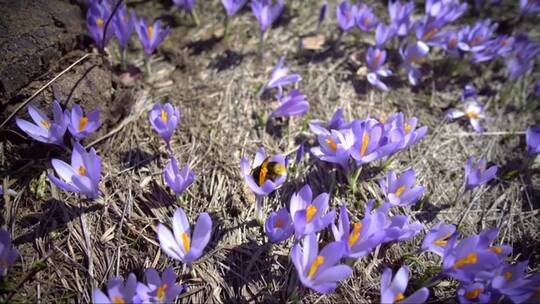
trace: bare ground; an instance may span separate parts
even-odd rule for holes
[[[516,175],[507,176],[522,165],[525,154],[524,129],[538,120],[538,99],[528,95],[534,78],[530,75],[515,84],[502,82],[498,66],[485,65],[453,69],[441,58],[435,58],[420,88],[410,89],[403,74],[390,80],[393,91],[382,93],[370,88],[362,76],[357,76],[352,54],[364,52],[371,35],[347,35],[338,50],[327,55],[307,56],[297,53],[298,36],[314,31],[316,4],[289,1],[285,14],[268,35],[263,59],[256,56],[258,31],[253,16],[246,9],[232,21],[230,50],[220,40],[222,11],[217,4],[201,4],[202,27],[191,28],[177,18],[168,4],[129,3],[140,13],[145,12],[151,17],[161,17],[175,27],[154,64],[155,76],[132,87],[113,88],[115,95],[128,94],[130,106],[120,112],[108,110],[112,118],[91,141],[103,160],[102,199],[92,202],[56,189],[46,178],[50,156],[68,158],[62,152],[49,148],[37,157],[24,143],[2,141],[0,152],[5,182],[11,182],[20,195],[4,203],[3,218],[22,255],[8,276],[13,283],[24,282],[12,299],[20,302],[40,299],[46,302],[89,301],[91,287],[102,286],[111,277],[135,272],[141,280],[144,268],[174,265],[179,274],[183,267],[162,254],[157,243],[155,227],[158,222],[169,224],[174,208],[182,207],[192,220],[202,211],[210,213],[215,226],[212,238],[203,258],[194,265],[194,273],[182,275],[189,288],[180,302],[279,302],[299,300],[307,303],[368,302],[379,300],[380,275],[384,266],[397,267],[405,262],[412,267],[413,287],[432,275],[439,261],[430,255],[414,255],[423,236],[382,248],[356,263],[353,277],[341,284],[334,295],[323,296],[301,289],[295,292],[295,271],[288,258],[291,242],[279,245],[267,245],[262,229],[252,219],[253,196],[245,186],[239,171],[240,156],[251,156],[262,145],[271,153],[294,153],[300,142],[315,143],[302,118],[278,122],[279,126],[269,131],[259,124],[257,116],[270,111],[271,101],[258,98],[257,94],[280,55],[287,55],[286,64],[303,78],[299,86],[311,102],[310,117],[327,120],[338,106],[344,108],[346,118],[384,117],[396,111],[403,111],[407,117],[414,115],[431,130],[425,140],[394,157],[391,168],[399,171],[412,167],[427,191],[418,207],[402,211],[430,227],[441,220],[456,223],[471,204],[462,233],[467,235],[488,227],[500,227],[500,241],[514,246],[514,260],[530,260],[531,270],[539,270],[539,181],[537,169],[526,170]],[[361,219],[365,201],[371,198],[382,199],[376,181],[385,174],[376,163],[362,175],[358,191],[353,195],[344,185],[332,186],[332,180],[343,181],[341,172],[310,157],[290,172],[287,183],[266,201],[266,211],[288,204],[290,195],[306,182],[311,184],[315,193],[331,191],[331,207],[338,208],[343,201],[354,207],[353,214]],[[181,164],[189,163],[197,175],[196,182],[177,200],[165,186],[160,174],[168,161],[166,149],[147,121],[147,112],[153,102],[167,100],[181,108],[182,120],[172,140],[172,147]],[[442,112],[457,103],[462,86],[471,80],[481,90],[481,101],[487,103],[492,120],[487,123],[488,134],[477,135],[465,124],[443,122]],[[463,184],[463,164],[470,155],[481,156],[502,167],[498,179],[457,201],[456,196]],[[446,283],[433,288],[432,300],[454,299],[454,283]],[[322,31],[332,40],[336,32],[333,8]],[[140,63],[140,53],[132,48],[129,59]],[[105,104],[125,104],[112,97]],[[110,47],[110,60],[115,60],[115,47]],[[84,101],[83,95],[73,98],[77,102]],[[380,16],[385,7],[377,3]],[[34,149],[42,144],[30,143]]]

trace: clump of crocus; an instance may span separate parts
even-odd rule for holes
[[[115,277],[111,279],[107,283],[107,293],[102,292],[99,288],[95,288],[92,291],[92,299],[93,303],[133,303],[135,299],[136,295],[137,280],[135,275],[131,273],[125,283],[123,279],[119,277]]]
[[[394,25],[386,25],[385,23],[381,22],[377,25],[377,27],[375,33],[375,45],[378,49],[379,48],[383,47],[386,43],[395,37],[397,33],[397,31]]]
[[[422,251],[426,251],[431,252],[443,257],[446,246],[450,237],[454,234],[456,230],[456,226],[452,224],[446,224],[442,222],[439,222],[427,233],[422,243],[421,247]]]
[[[51,163],[55,171],[59,178],[51,174],[48,175],[49,179],[57,186],[65,191],[83,194],[89,198],[95,198],[100,196],[99,184],[101,179],[101,158],[97,155],[96,151],[93,147],[87,152],[83,146],[80,143],[76,142],[73,147],[71,159],[71,165],[59,159],[52,159]]]
[[[101,52],[111,38],[114,32],[114,29],[111,23],[107,28],[107,31],[104,36],[105,25],[107,21],[110,17],[111,13],[111,9],[110,5],[108,1],[89,1],[89,6],[87,12],[86,20],[88,29],[90,32],[96,46]]]
[[[513,52],[506,58],[506,64],[510,80],[515,80],[521,76],[525,74],[534,67],[536,57],[540,54],[540,44],[536,42],[531,40],[527,35],[518,35],[515,39],[513,48]]]
[[[176,157],[171,157],[169,164],[165,168],[163,173],[163,177],[169,187],[178,195],[182,194],[193,182],[195,177],[195,172],[191,171],[187,163],[181,171],[179,167],[175,158]]]
[[[427,288],[423,287],[407,297],[404,294],[407,288],[410,272],[407,266],[402,266],[392,279],[392,271],[390,268],[386,268],[383,273],[381,279],[381,303],[424,303],[429,296],[429,291]]]
[[[386,58],[386,51],[383,49],[369,47],[366,56],[366,61],[368,69],[367,79],[369,83],[373,85],[379,89],[383,91],[388,91],[388,88],[386,84],[380,80],[380,77],[387,77],[391,75],[391,71],[383,66],[385,62]]]
[[[388,12],[390,17],[391,23],[391,27],[396,28],[396,34],[400,37],[404,37],[408,35],[410,30],[414,27],[414,22],[411,18],[411,14],[414,10],[415,4],[411,1],[404,4],[399,1],[389,2],[388,5]]]
[[[92,133],[99,128],[100,124],[100,113],[97,109],[92,111],[85,115],[82,109],[78,104],[74,104],[71,113],[67,108],[64,112],[65,118],[68,123],[68,129],[72,136],[79,140],[83,139]]]
[[[419,221],[409,222],[409,217],[404,215],[394,215],[396,216],[389,217],[387,216],[384,227],[385,233],[385,238],[383,242],[403,241],[411,238],[418,234],[422,230],[423,226]],[[377,210],[377,212],[382,212],[386,215],[390,206],[388,203],[381,205]]]
[[[378,18],[374,15],[373,10],[368,5],[364,3],[359,3],[357,12],[355,16],[355,22],[356,24],[362,31],[367,32],[376,27],[379,22]]]
[[[424,138],[428,130],[427,126],[424,126],[417,128],[418,120],[416,117],[411,117],[406,120],[402,112],[397,112],[389,116],[385,122],[385,132],[389,133],[392,132],[396,132],[401,134],[402,138],[401,144],[397,144],[399,149],[404,149],[412,145],[417,143]]]
[[[180,112],[178,108],[173,106],[171,103],[166,103],[163,105],[157,101],[149,113],[149,118],[150,122],[154,129],[161,137],[166,143],[169,150],[170,150],[170,140],[180,120]]]
[[[212,231],[212,221],[210,217],[207,213],[201,213],[195,223],[193,233],[191,233],[190,225],[182,208],[177,208],[172,220],[173,228],[172,232],[167,227],[160,223],[157,228],[157,233],[161,248],[169,257],[182,262],[189,266],[201,256],[210,239]]]
[[[264,42],[264,35],[266,32],[282,13],[284,6],[284,0],[277,0],[275,4],[276,5],[272,5],[273,0],[252,0],[251,5],[252,11],[258,22],[261,30],[259,44],[259,53],[263,52],[262,51],[262,47]]]
[[[457,119],[466,116],[469,120],[469,121],[475,132],[480,133],[484,132],[484,128],[481,124],[481,119],[487,119],[485,112],[484,105],[476,101],[471,101],[465,104],[465,110],[451,109],[445,114],[448,119]]]
[[[415,86],[419,84],[422,74],[420,70],[421,65],[426,61],[429,50],[429,46],[420,40],[415,43],[410,43],[400,49],[400,54],[403,61],[403,65],[407,71],[408,79],[411,85]]]
[[[256,152],[252,166],[247,159],[243,156],[240,162],[240,168],[243,176],[248,186],[254,193],[256,197],[255,215],[258,220],[262,220],[262,205],[264,197],[271,193],[277,188],[283,184],[287,176],[287,161],[285,157],[281,155],[276,155],[272,157],[267,157],[265,150],[261,147]]]
[[[487,161],[484,159],[480,159],[476,163],[475,157],[471,156],[467,161],[464,167],[465,173],[465,191],[471,190],[474,188],[484,184],[488,182],[495,177],[498,169],[498,165],[494,165],[488,168],[487,167]]]
[[[322,193],[313,199],[312,191],[310,186],[307,184],[291,196],[289,211],[292,216],[296,240],[300,240],[304,236],[312,233],[316,233],[322,230],[331,224],[335,216],[335,212],[333,209],[328,212],[329,205],[328,204],[329,197],[328,193]]]
[[[277,107],[273,111],[270,115],[270,117],[284,117],[303,116],[309,109],[309,103],[304,95],[298,89],[294,89],[285,96],[279,98]]]
[[[352,130],[356,140],[352,148],[350,149],[352,158],[356,161],[356,165],[358,166],[380,159],[397,151],[399,145],[402,140],[401,134],[395,133],[385,134],[385,126],[381,123],[371,119],[363,121],[354,121],[352,124]]]
[[[481,51],[485,49],[491,37],[495,31],[498,26],[498,23],[491,23],[491,20],[487,19],[485,20],[481,20],[471,27],[469,26],[465,26],[460,30],[460,34],[461,38],[458,44],[458,48],[465,52],[469,52],[476,53]]]
[[[114,33],[118,42],[120,50],[122,64],[126,63],[125,62],[125,53],[126,47],[133,32],[134,26],[134,19],[129,15],[125,4],[122,4],[118,9],[113,18],[112,22],[114,25]]]
[[[294,232],[294,228],[291,216],[287,209],[283,207],[276,212],[272,212],[268,217],[265,223],[264,228],[270,242],[275,243],[281,242],[289,238]]]
[[[529,156],[532,156],[540,153],[540,124],[536,124],[538,125],[531,126],[527,128],[526,133],[527,152]]]
[[[12,266],[19,255],[17,249],[13,248],[10,235],[6,230],[0,228],[0,277],[7,275],[8,268]]]
[[[338,222],[338,225],[332,224],[332,230],[335,241],[342,241],[347,245],[346,250],[345,257],[354,258],[360,258],[365,256],[372,252],[374,248],[383,242],[385,238],[385,234],[384,227],[386,216],[384,213],[380,212],[371,213],[371,209],[374,201],[370,200],[366,205],[364,218],[361,221],[353,223],[351,228],[350,220],[347,211],[346,204],[342,205]]]
[[[337,286],[338,282],[347,278],[352,274],[352,270],[349,266],[338,264],[345,253],[346,247],[345,243],[340,241],[334,242],[327,245],[319,252],[317,240],[317,236],[313,233],[308,235],[304,238],[303,247],[299,243],[295,244],[291,251],[291,259],[296,269],[302,285],[319,293],[327,294],[333,292]]]
[[[350,151],[354,144],[356,139],[351,129],[337,130],[331,130],[329,131],[321,127],[314,127],[310,125],[311,129],[315,128],[319,134],[317,134],[317,138],[319,145],[311,148],[311,153],[320,160],[340,165],[347,174],[350,169],[349,163],[350,155]]]
[[[540,1],[536,0],[521,0],[519,1],[520,7],[520,11],[522,15],[533,15],[539,12],[540,12]]]
[[[398,176],[393,170],[389,171],[385,178],[380,179],[379,184],[383,193],[390,204],[397,206],[410,206],[414,205],[424,192],[425,190],[423,186],[414,186],[416,179],[415,171],[413,169],[409,169]]]
[[[287,85],[293,85],[301,80],[301,75],[294,73],[289,75],[289,69],[286,67],[284,67],[284,61],[285,57],[281,56],[278,62],[272,71],[269,81],[264,85],[263,90],[267,90],[277,88],[278,92],[277,97],[280,98],[283,94],[283,87]]]
[[[134,12],[132,12],[132,17],[134,21],[135,25],[135,29],[137,33],[146,55],[145,60],[148,74],[151,74],[150,57],[154,52],[156,48],[160,45],[169,34],[171,30],[169,27],[162,28],[161,22],[157,20],[152,24],[148,24],[146,17],[141,17],[138,21]]]
[[[139,282],[136,287],[137,295],[137,300],[139,300],[143,303],[171,303],[175,301],[176,297],[186,291],[187,285],[177,283],[177,275],[171,267],[167,267],[163,272],[161,276],[155,268],[148,268],[145,272],[145,278],[146,284]]]
[[[63,142],[63,138],[69,122],[66,120],[61,107],[58,101],[54,99],[52,106],[53,114],[53,118],[52,120],[32,105],[28,105],[28,112],[34,123],[28,121],[17,117],[16,122],[17,126],[29,136],[38,141],[45,143],[49,143],[64,146]]]

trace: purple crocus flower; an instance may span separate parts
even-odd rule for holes
[[[469,119],[469,121],[475,132],[480,133],[484,132],[484,129],[480,122],[482,119],[486,119],[484,105],[480,103],[475,101],[470,101],[465,106],[465,111],[460,110],[456,109],[451,109],[446,113],[446,117],[450,119],[456,119],[465,116]]]
[[[372,252],[374,248],[383,242],[385,238],[385,233],[383,227],[386,217],[384,213],[378,212],[371,214],[371,210],[374,200],[370,200],[366,205],[365,215],[362,221],[352,224],[352,230],[351,228],[346,206],[345,204],[342,205],[338,222],[338,225],[332,224],[332,230],[335,241],[343,241],[346,245],[347,243],[345,257],[356,258],[360,258],[367,255]]]
[[[149,119],[152,126],[156,131],[163,139],[169,147],[170,140],[180,120],[180,111],[170,103],[166,103],[163,105],[157,101],[149,113]]]
[[[280,155],[276,155],[272,157],[267,157],[265,150],[261,147],[256,152],[252,166],[249,163],[248,159],[243,156],[240,162],[240,169],[245,180],[250,189],[258,196],[262,197],[266,196],[280,186],[286,180],[287,174],[286,166],[287,167],[285,156]],[[269,170],[269,166],[278,166],[273,170]]]
[[[356,24],[356,17],[358,13],[358,7],[355,5],[351,5],[348,0],[343,0],[336,8],[336,14],[339,26],[342,32],[347,32],[353,28]]]
[[[383,242],[403,241],[411,238],[418,234],[423,228],[423,225],[418,221],[413,222],[409,224],[409,217],[404,215],[398,215],[387,218],[384,230],[385,232],[385,238]],[[378,208],[382,212],[388,208],[389,204],[387,202],[386,206],[384,205]]]
[[[113,18],[112,22],[114,23],[114,33],[118,41],[121,52],[124,51],[130,38],[134,28],[134,19],[128,15],[127,9],[125,4],[121,5]]]
[[[522,303],[530,297],[531,292],[529,291],[532,284],[530,280],[525,278],[525,272],[527,268],[528,260],[511,265],[504,263],[497,268],[493,274],[491,281],[491,288],[495,290],[499,293],[509,298],[514,303]]]
[[[395,25],[386,25],[385,23],[381,22],[377,25],[377,26],[375,34],[375,45],[377,48],[381,48],[383,46],[396,35],[396,29]]]
[[[427,0],[425,7],[426,15],[431,18],[435,19],[439,19],[443,21],[443,24],[446,24],[455,21],[465,13],[468,7],[467,3],[460,3],[459,0]]]
[[[513,48],[514,52],[506,59],[506,63],[509,75],[509,79],[513,81],[526,73],[533,68],[535,62],[535,58],[540,54],[540,44],[537,43],[529,39],[527,35],[520,35],[515,38],[514,46]]]
[[[464,37],[458,43],[458,48],[466,52],[473,52],[473,53],[481,51],[485,49],[492,36],[498,25],[497,23],[491,23],[491,20],[487,19],[479,21],[472,27],[466,26],[461,29],[460,32],[461,37]]]
[[[107,303],[111,304],[124,303],[132,303],[136,294],[137,280],[135,275],[131,273],[125,283],[123,279],[119,277],[115,277],[111,279],[107,282],[107,294],[103,293],[100,289],[94,288],[92,292],[92,303]]]
[[[298,89],[294,89],[288,93],[288,95],[284,96],[279,99],[279,103],[273,111],[269,117],[284,117],[303,116],[309,109],[309,103],[304,95]]]
[[[353,132],[349,129],[335,130],[328,131],[324,129],[327,132],[321,132],[317,137],[319,145],[310,149],[311,153],[320,160],[340,165],[347,173],[349,170],[349,164],[350,148],[354,145],[355,139]]]
[[[100,113],[97,109],[90,112],[85,116],[82,109],[78,104],[74,104],[71,112],[67,109],[64,111],[65,119],[68,123],[68,130],[77,140],[81,140],[89,135],[99,128],[100,124]]]
[[[462,283],[457,291],[457,296],[459,300],[459,303],[465,304],[472,303],[489,303],[492,299],[492,295],[490,290],[483,284],[479,282],[472,283]]]
[[[169,34],[171,30],[169,27],[162,28],[160,20],[156,20],[152,25],[148,25],[146,17],[141,17],[138,21],[134,12],[132,12],[133,21],[135,25],[135,29],[138,35],[140,41],[147,56],[151,56],[155,50],[164,40]]]
[[[408,74],[408,79],[411,85],[415,86],[419,84],[422,75],[419,68],[426,60],[429,52],[429,48],[427,44],[426,44],[421,41],[417,41],[419,42],[407,44],[405,48],[400,48],[400,54],[402,58],[406,69]]]
[[[212,231],[212,221],[208,213],[201,213],[198,218],[195,224],[193,234],[190,233],[190,226],[185,213],[182,208],[177,208],[172,220],[173,226],[172,232],[167,227],[160,223],[157,228],[157,233],[161,248],[168,256],[185,264],[190,265],[202,255],[203,251],[210,239]]]
[[[225,9],[228,16],[231,17],[233,16],[246,4],[247,0],[221,0],[221,2]]]
[[[488,168],[487,167],[487,163],[485,159],[481,159],[477,162],[475,161],[475,157],[471,156],[467,161],[464,167],[465,173],[465,192],[488,182],[495,177],[498,169],[498,165],[494,165]]]
[[[321,7],[319,13],[319,17],[317,27],[317,32],[318,32],[322,24],[326,18],[327,13],[328,9],[328,3],[325,1]]]
[[[379,184],[383,193],[389,202],[391,204],[395,206],[411,206],[415,204],[417,200],[421,197],[425,190],[423,186],[413,186],[416,180],[415,171],[410,169],[397,176],[393,170],[389,171],[386,177],[379,180]]]
[[[535,155],[540,153],[540,124],[536,124],[538,125],[528,127],[526,131],[526,139],[528,155],[531,156]]]
[[[17,249],[12,247],[11,238],[9,232],[3,229],[0,229],[0,277],[6,276],[8,268],[12,266],[19,255]]]
[[[322,230],[331,224],[335,216],[335,212],[333,209],[327,212],[329,207],[328,203],[329,197],[328,193],[322,193],[312,200],[313,195],[310,186],[307,184],[297,192],[292,195],[290,202],[290,213],[292,217],[296,239],[299,240],[304,236],[312,233],[316,233]]]
[[[106,23],[110,16],[111,12],[111,8],[108,1],[90,1],[86,16],[87,26],[91,34],[95,44],[98,49],[102,49],[102,45],[106,45],[112,36],[114,32],[113,23],[108,26],[106,34],[104,38],[104,30]],[[105,39],[105,42],[102,41]]]
[[[192,13],[196,3],[196,0],[173,0],[173,2],[178,8],[183,9],[188,12],[191,13]]]
[[[361,165],[384,157],[396,151],[398,144],[397,139],[391,140],[384,133],[384,125],[372,119],[369,119],[364,121],[354,121],[352,125],[352,131],[356,140],[354,145],[350,150],[351,157],[355,160],[357,165]],[[400,137],[398,141],[402,141]]]
[[[387,85],[380,80],[380,77],[387,77],[391,75],[390,69],[383,67],[386,57],[386,51],[378,48],[369,47],[366,56],[366,61],[368,69],[367,79],[369,83],[370,83],[378,88],[383,91],[388,91]]]
[[[139,282],[136,287],[138,300],[144,303],[170,303],[174,302],[177,296],[186,291],[187,287],[185,284],[176,284],[177,276],[172,267],[168,267],[163,272],[161,277],[155,268],[148,268],[145,272],[145,278],[146,284]]]
[[[338,108],[333,114],[328,124],[321,120],[313,120],[309,121],[308,125],[309,125],[311,131],[317,135],[326,135],[329,133],[328,130],[338,130],[347,127],[349,123],[343,118],[343,109]]]
[[[380,303],[424,303],[427,299],[429,295],[429,290],[424,286],[406,298],[404,294],[408,284],[410,272],[408,266],[402,266],[396,273],[392,279],[392,270],[389,268],[385,268],[381,277],[381,298]]]
[[[391,27],[396,28],[396,34],[401,37],[407,36],[409,32],[413,27],[414,23],[411,18],[411,14],[414,10],[415,5],[412,1],[402,4],[399,0],[397,1],[388,3],[388,11],[391,21]]]
[[[319,293],[327,294],[333,292],[337,286],[338,282],[347,278],[352,274],[352,270],[349,266],[338,264],[340,260],[345,254],[345,243],[340,241],[327,244],[319,253],[317,241],[317,236],[314,234],[309,234],[304,239],[303,248],[299,243],[295,244],[291,251],[291,259],[296,269],[302,285]]]
[[[92,148],[87,152],[83,146],[80,143],[76,142],[73,147],[70,165],[59,159],[52,159],[51,162],[59,178],[51,174],[48,175],[49,179],[58,187],[66,191],[83,194],[90,198],[100,197],[99,184],[101,177],[101,159],[97,154],[94,148]]]
[[[458,49],[458,44],[461,40],[461,36],[459,32],[448,30],[438,35],[437,40],[433,44],[442,48],[448,53],[455,57],[461,56],[461,52],[459,48]]]
[[[356,24],[362,31],[367,32],[376,27],[379,22],[378,18],[375,16],[372,10],[369,6],[364,3],[360,3],[357,12],[355,16],[355,20]]]
[[[284,0],[277,0],[275,5],[272,5],[273,0],[252,0],[251,5],[252,11],[259,23],[262,33],[266,32],[269,27],[274,23],[281,14],[283,10],[284,6]]]
[[[456,230],[456,226],[452,224],[446,224],[442,222],[439,222],[427,233],[422,243],[421,247],[422,251],[428,251],[436,254],[443,257],[444,252],[449,238],[454,234]]]
[[[267,84],[263,88],[263,90],[266,90],[274,88],[278,88],[278,97],[282,97],[282,87],[286,85],[293,85],[301,80],[300,74],[288,74],[289,70],[288,68],[283,66],[285,57],[281,56],[278,62],[272,71],[271,76]]]
[[[45,143],[49,143],[64,146],[63,139],[68,123],[63,115],[61,107],[57,100],[54,100],[52,105],[53,115],[53,120],[50,119],[35,107],[32,105],[28,105],[28,112],[35,124],[17,117],[16,122],[17,126],[29,136],[38,141]]]
[[[294,232],[294,228],[291,216],[285,207],[284,207],[279,210],[270,214],[265,222],[264,228],[270,242],[274,243],[278,243],[283,241],[289,238]]]
[[[478,93],[476,89],[473,84],[466,84],[462,91],[461,98],[462,103],[463,102],[465,102],[469,99],[476,101],[478,96]]]
[[[437,46],[441,46],[441,41],[444,37],[444,33],[440,30],[445,24],[445,20],[441,18],[437,19],[434,19],[428,16],[424,16],[421,20],[417,22],[415,32],[416,38],[420,41],[428,45]]]
[[[514,47],[515,38],[507,35],[502,35],[487,42],[486,41],[484,50],[478,52],[474,54],[472,59],[475,63],[493,60],[497,57],[507,58],[513,51]]]
[[[428,130],[427,126],[424,126],[417,129],[418,119],[414,116],[406,120],[402,112],[398,112],[393,114],[389,117],[385,123],[385,132],[389,133],[392,132],[396,132],[401,134],[402,138],[401,144],[397,145],[399,149],[404,149],[420,141],[426,135]]]
[[[191,171],[187,163],[184,168],[180,172],[176,159],[172,156],[169,163],[166,167],[163,172],[163,177],[166,182],[173,191],[178,195],[184,192],[193,182],[195,177],[195,172]]]
[[[532,15],[537,13],[540,12],[540,1],[538,0],[520,0],[520,11],[522,15]]]

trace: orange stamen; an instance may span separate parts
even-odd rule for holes
[[[49,130],[50,126],[49,122],[43,119],[42,118],[41,123],[47,130],[48,128]]]
[[[474,251],[473,253],[469,253],[467,256],[461,259],[456,262],[453,268],[456,269],[464,266],[470,264],[476,264],[477,262],[477,255]]]
[[[360,234],[360,231],[362,227],[362,223],[355,223],[354,226],[353,231],[349,237],[348,241],[349,247],[351,247],[356,243],[359,238]]]
[[[312,204],[311,204],[307,206],[306,211],[306,222],[309,223],[312,219],[315,214],[316,214],[317,210],[317,208]]]
[[[482,288],[476,288],[474,289],[465,293],[465,297],[470,300],[476,299],[483,290]]]
[[[363,157],[365,155],[369,142],[369,134],[366,132],[364,132],[362,139],[362,144],[360,152],[360,155]]]
[[[85,175],[85,171],[86,171],[84,166],[82,164],[78,169],[78,171],[79,175],[83,176]]]
[[[79,121],[79,125],[78,130],[79,132],[83,131],[85,127],[89,120],[89,118],[85,116],[83,116]]]
[[[337,147],[337,144],[332,140],[334,139],[329,138],[325,140],[326,144],[334,151],[336,151]]]
[[[395,193],[397,196],[400,196],[402,193],[406,188],[406,186],[401,186],[400,189],[399,187]]]
[[[315,260],[311,266],[308,273],[308,278],[311,279],[315,274],[318,268],[323,264],[325,259],[324,258],[323,256],[317,256]]]
[[[185,232],[181,234],[182,241],[183,243],[184,251],[187,253],[190,249],[190,241],[188,236]]]

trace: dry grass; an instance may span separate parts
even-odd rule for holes
[[[482,98],[493,118],[487,125],[488,131],[505,131],[508,135],[472,135],[466,125],[442,122],[442,112],[457,101],[463,82],[449,73],[430,73],[419,89],[411,89],[403,76],[392,79],[393,92],[382,93],[370,88],[362,78],[355,75],[350,57],[353,53],[365,51],[367,37],[346,36],[338,54],[311,61],[296,53],[297,36],[312,31],[316,23],[313,12],[318,8],[290,0],[284,21],[270,32],[262,60],[256,56],[258,30],[250,13],[246,11],[232,21],[231,52],[212,37],[220,28],[221,9],[215,4],[204,4],[203,25],[198,28],[176,27],[161,51],[165,60],[154,65],[161,72],[152,83],[142,83],[130,89],[135,102],[120,128],[94,145],[103,159],[103,198],[93,202],[58,190],[42,176],[46,171],[51,172],[47,157],[32,161],[16,154],[17,148],[8,142],[2,144],[2,156],[29,163],[24,167],[33,174],[22,176],[13,171],[10,176],[20,194],[4,206],[3,217],[22,255],[10,275],[10,281],[19,282],[41,260],[43,268],[25,282],[13,299],[18,301],[89,302],[91,287],[101,286],[111,277],[135,272],[140,279],[145,268],[173,266],[182,274],[182,266],[162,254],[156,241],[156,222],[169,224],[174,208],[182,207],[192,220],[203,210],[211,215],[215,227],[211,241],[202,259],[194,265],[194,273],[182,275],[190,288],[180,302],[283,302],[297,299],[310,303],[358,303],[378,301],[380,276],[383,265],[395,267],[403,263],[411,265],[414,280],[430,275],[430,269],[439,263],[430,256],[412,257],[422,239],[421,235],[409,241],[378,249],[376,253],[358,261],[353,278],[342,283],[334,295],[322,296],[303,289],[295,295],[295,271],[288,258],[291,242],[273,246],[266,243],[262,229],[252,221],[253,197],[245,187],[238,168],[241,155],[251,156],[262,145],[271,153],[293,153],[301,140],[313,143],[311,134],[303,128],[304,121],[297,119],[283,122],[280,136],[272,135],[259,126],[256,116],[270,111],[270,101],[257,98],[257,93],[280,55],[287,54],[287,65],[303,77],[299,86],[311,102],[310,118],[327,119],[337,107],[343,107],[347,119],[386,116],[395,111],[417,116],[421,125],[427,125],[431,131],[423,141],[396,156],[391,167],[399,171],[411,167],[417,171],[418,182],[427,188],[420,208],[400,211],[422,221],[428,228],[439,221],[457,222],[471,203],[471,209],[464,221],[463,234],[472,234],[488,227],[500,227],[500,241],[515,246],[514,259],[530,259],[532,268],[538,270],[540,258],[536,249],[540,246],[538,204],[539,179],[535,171],[526,171],[510,179],[500,178],[522,163],[525,152],[523,135],[511,135],[538,120],[533,111],[524,111],[523,90],[517,85],[506,98],[499,93],[512,87],[482,73],[487,69],[471,69],[466,76],[483,89]],[[370,198],[381,198],[376,180],[384,174],[374,166],[363,176],[357,193],[353,195],[343,186],[332,187],[327,176],[341,177],[338,171],[311,158],[290,173],[287,184],[265,201],[267,211],[287,204],[291,193],[308,181],[316,193],[331,191],[331,206],[336,208],[344,201],[357,207],[352,214],[361,218],[364,202]],[[168,100],[181,108],[182,120],[172,140],[172,146],[180,164],[189,163],[197,175],[195,183],[177,200],[165,186],[161,176],[168,159],[164,146],[147,121],[147,111],[155,100]],[[482,156],[503,167],[497,180],[456,202],[455,197],[462,186],[464,162],[471,155]],[[446,284],[433,289],[437,299],[453,299],[453,286]],[[134,6],[152,17],[162,14],[164,8],[140,3]],[[335,35],[334,21],[325,23],[323,31],[329,35]],[[528,77],[523,80],[528,86],[532,79]]]

